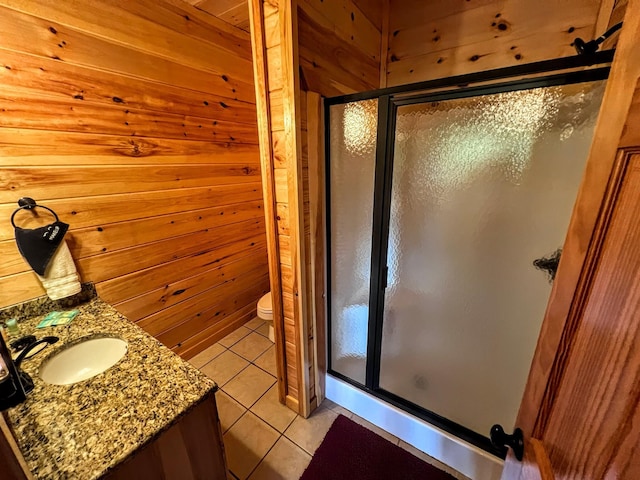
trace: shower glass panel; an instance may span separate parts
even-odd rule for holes
[[[535,259],[552,254],[563,244],[591,140],[604,89],[604,81],[598,81],[399,106],[397,110],[387,257],[388,274],[384,305],[379,388],[485,436],[494,423],[513,426],[551,289],[550,278],[531,264]],[[338,170],[332,172],[331,189],[343,211],[332,204],[332,278],[334,315],[342,314],[341,329],[336,330],[334,366],[347,370],[345,359],[358,363],[358,380],[363,376],[364,360],[356,356],[365,350],[343,336],[353,335],[360,340],[365,333],[367,275],[374,152],[350,152],[345,141],[346,130],[337,128],[344,121],[332,111],[331,165],[338,158]],[[362,308],[362,317],[349,309]],[[352,251],[354,245],[363,245],[363,250]]]
[[[329,228],[331,249],[330,258],[330,307],[331,329],[330,359],[333,370],[363,384],[365,379],[371,260],[371,240],[377,124],[377,99],[332,106],[330,112],[330,162],[329,166],[330,216]]]

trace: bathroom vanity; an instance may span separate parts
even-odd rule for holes
[[[22,367],[33,379],[35,386],[25,402],[5,412],[5,418],[30,473],[35,479],[157,478],[186,480],[195,478],[226,479],[225,459],[215,399],[216,384],[94,295],[90,295],[86,302],[73,307],[79,310],[78,316],[68,325],[35,329],[45,314],[52,310],[62,310],[66,305],[53,305],[45,300],[31,302],[0,313],[19,317],[21,334],[33,333],[39,338],[50,334],[60,338],[59,342],[48,347],[34,357],[23,362]],[[41,366],[63,349],[85,338],[98,338],[106,336],[119,338],[127,342],[127,352],[116,364],[94,377],[69,385],[48,384],[40,378]]]

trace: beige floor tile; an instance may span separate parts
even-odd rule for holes
[[[325,398],[322,402],[319,408],[322,407],[333,409],[334,407],[338,406],[336,403],[331,400],[327,398]]]
[[[244,324],[243,326],[252,330],[255,330],[261,326],[264,322],[261,318],[257,317],[255,317],[255,318]]]
[[[264,324],[255,329],[256,332],[262,335],[267,338],[269,338],[269,324],[265,322],[262,323]]]
[[[337,417],[338,414],[326,408],[318,408],[308,419],[298,416],[285,432],[285,436],[301,447],[312,455],[321,443],[329,429]]]
[[[215,343],[209,347],[193,357],[188,361],[197,368],[200,368],[224,352],[226,348],[218,343]]]
[[[282,436],[250,477],[250,480],[298,480],[308,465],[311,459],[310,455],[286,438]]]
[[[204,373],[218,384],[218,386],[223,386],[237,374],[249,365],[249,362],[232,352],[227,350],[200,369]]]
[[[220,389],[216,394],[216,398],[218,413],[223,433],[227,431],[246,411],[246,408],[234,400]]]
[[[246,359],[250,361],[254,361],[271,346],[273,345],[267,338],[255,332],[254,331],[232,346],[230,350]]]
[[[397,445],[399,441],[398,437],[395,436],[379,427],[364,419],[354,414],[351,416],[351,420],[361,425],[370,430],[394,444]]]
[[[471,480],[461,473],[447,465],[430,456],[409,444],[401,440],[399,442],[399,446],[413,455],[443,471],[448,473],[458,480]]]
[[[339,414],[341,414],[347,417],[347,418],[351,418],[353,416],[353,412],[350,411],[332,401],[328,399],[326,399],[322,401],[321,407],[326,407]]]
[[[276,383],[276,379],[262,370],[252,365],[250,365],[231,380],[223,387],[224,392],[231,396],[236,401],[248,408],[252,406],[261,396],[265,394],[270,387]]]
[[[223,346],[228,348],[230,347],[252,332],[252,330],[243,326],[241,326],[218,342]]]
[[[241,480],[245,480],[271,448],[275,444],[279,437],[279,433],[250,412],[246,412],[223,436],[228,466],[229,470]]]
[[[277,377],[276,356],[275,349],[275,345],[271,344],[273,345],[252,363],[261,368],[275,377]]]
[[[284,432],[297,416],[295,412],[279,402],[278,397],[278,386],[276,384],[251,407],[251,411],[280,432]]]

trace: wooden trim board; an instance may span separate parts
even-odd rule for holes
[[[286,358],[284,338],[284,320],[278,234],[274,172],[274,163],[271,130],[268,67],[266,53],[266,44],[264,26],[263,0],[249,0],[249,14],[253,55],[254,77],[258,123],[258,131],[262,177],[269,270],[273,310],[279,400],[284,403],[287,396],[287,379]]]

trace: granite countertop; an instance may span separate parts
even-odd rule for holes
[[[59,342],[49,346],[32,358],[24,361],[21,366],[33,379],[35,386],[24,403],[7,411],[8,419],[27,463],[36,479],[93,479],[102,476],[142,446],[151,441],[216,388],[216,384],[116,311],[113,307],[95,297],[85,303],[75,306],[81,313],[68,325],[36,329],[35,327],[52,308],[38,312],[28,308],[14,310],[29,318],[18,319],[22,336],[33,332],[38,339],[51,335],[59,337]],[[39,366],[47,357],[78,338],[102,334],[119,337],[128,342],[128,351],[118,363],[106,371],[90,379],[71,385],[49,385],[38,377]]]

